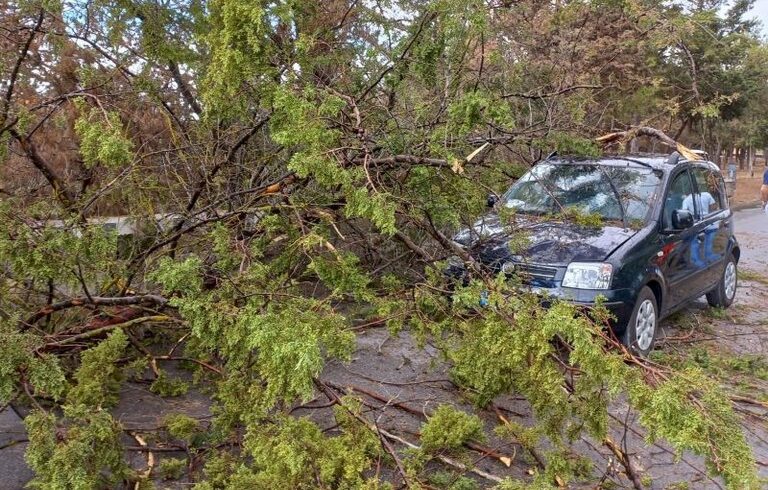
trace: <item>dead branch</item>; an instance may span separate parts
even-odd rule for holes
[[[645,488],[633,468],[630,460],[628,454],[621,449],[610,437],[606,437],[602,442],[615,456],[619,462],[624,468],[627,476],[636,490],[642,490]]]
[[[504,481],[499,477],[474,467],[470,467],[443,455],[438,455],[437,458],[444,463],[466,472],[471,472],[488,480],[498,483]],[[420,450],[420,446],[412,443],[383,429],[377,429],[384,436],[390,439],[405,445],[410,448]]]
[[[68,210],[72,210],[74,205],[74,198],[71,192],[66,187],[62,178],[54,169],[40,154],[29,136],[22,136],[15,128],[11,128],[10,133],[13,138],[17,140],[22,150],[32,163],[35,168],[39,171],[48,182],[54,192],[55,197],[59,200],[63,207]]]
[[[437,459],[464,472],[471,472],[486,479],[499,483],[503,481],[500,477],[486,472],[475,467],[470,467],[464,464],[442,455],[436,455]],[[420,447],[369,422],[358,415],[350,412],[358,420],[379,436],[380,440],[383,437],[403,444],[412,449],[421,449]],[[326,396],[330,400],[341,404],[339,397],[330,388],[346,393],[345,389],[334,384],[316,379],[315,384]],[[407,479],[404,468],[398,462],[398,457],[392,448],[391,454],[394,457],[399,470],[407,484]],[[388,452],[392,445],[386,444],[382,440],[382,444]],[[400,408],[406,409],[401,406]]]
[[[139,324],[149,322],[163,322],[172,320],[172,318],[164,315],[156,315],[137,318],[121,323],[109,325],[102,327],[69,337],[57,342],[53,342],[45,344],[44,348],[52,348],[59,347],[76,342],[80,340],[96,337],[108,331],[120,328],[125,328]]]
[[[147,468],[143,471],[139,473],[140,479],[148,479],[155,465],[155,458],[152,450],[148,448],[146,441],[137,433],[131,433],[131,435],[139,444],[142,448],[146,448],[147,454]],[[137,481],[134,486],[134,490],[139,490],[141,486],[141,482]]]
[[[332,382],[327,381],[323,381],[324,384],[340,392],[345,393],[351,390],[386,404],[383,406],[376,406],[365,404],[372,408],[379,409],[391,406],[416,416],[422,419],[428,418],[431,414],[428,412],[411,407],[401,402],[398,402],[374,392],[355,386],[347,386],[346,388]],[[492,448],[483,445],[473,441],[468,441],[464,446],[485,456],[490,456],[498,460],[507,467],[509,467],[514,456],[510,456],[500,453]]]
[[[112,306],[135,305],[150,305],[164,307],[168,304],[168,300],[162,296],[151,294],[143,295],[115,297],[102,297],[92,296],[90,299],[86,297],[79,297],[46,306],[22,322],[19,328],[23,331],[35,324],[39,320],[55,312],[75,307],[88,306]]]
[[[637,126],[625,131],[614,132],[595,138],[595,141],[605,147],[625,142],[638,137],[644,136],[654,138],[666,145],[677,150],[683,157],[689,160],[701,160],[701,156],[695,153],[690,149],[675,140],[662,131],[655,128],[643,126]]]

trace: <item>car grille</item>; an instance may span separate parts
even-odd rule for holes
[[[513,270],[524,279],[538,279],[551,281],[555,279],[558,269],[554,267],[535,264],[516,263]]]

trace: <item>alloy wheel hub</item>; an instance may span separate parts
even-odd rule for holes
[[[638,311],[636,321],[635,330],[637,345],[641,351],[647,350],[650,346],[654,337],[656,322],[655,308],[651,300],[647,299],[641,303]]]

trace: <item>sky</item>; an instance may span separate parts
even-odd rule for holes
[[[768,0],[757,0],[754,5],[749,15],[753,17],[757,17],[762,23],[762,30],[764,35],[768,36]]]

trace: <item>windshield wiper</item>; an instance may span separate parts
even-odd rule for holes
[[[643,166],[653,170],[657,169],[652,165],[642,161],[630,158],[619,156],[612,156],[611,158],[635,163]]]
[[[608,174],[605,170],[602,165],[597,165],[603,175],[608,181],[616,197],[619,207],[621,214],[621,218],[623,225],[625,229],[629,227],[626,216],[626,212],[623,205],[622,201],[621,196],[612,178]]]

